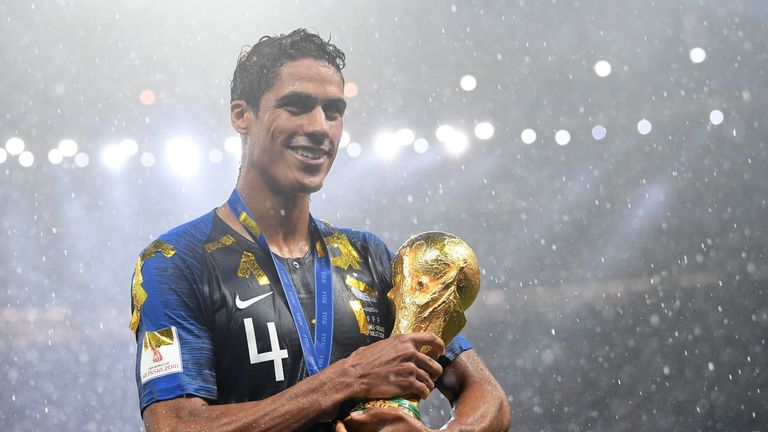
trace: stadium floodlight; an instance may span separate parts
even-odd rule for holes
[[[119,144],[121,151],[127,156],[131,156],[135,155],[138,151],[138,144],[135,140],[131,139],[123,139]]]
[[[6,141],[5,147],[7,151],[11,156],[15,156],[20,155],[24,151],[25,147],[25,142],[21,138],[17,137],[12,137]]]
[[[224,147],[227,152],[236,156],[239,158],[242,152],[242,138],[239,136],[231,136],[226,139],[224,143]]]
[[[59,142],[57,149],[63,157],[72,157],[77,153],[78,149],[78,144],[74,140],[70,139],[64,139]],[[50,160],[50,153],[49,158]]]
[[[101,157],[102,161],[109,169],[117,171],[121,169],[125,163],[127,159],[127,157],[118,144],[110,144],[102,150]]]
[[[351,142],[351,138],[349,134],[345,131],[343,131],[341,135],[340,141],[339,144],[339,148],[345,148]]]
[[[166,155],[171,171],[176,174],[182,177],[189,177],[197,171],[200,161],[200,152],[195,142],[188,138],[184,137],[176,137],[167,141],[166,146]]]
[[[378,135],[374,142],[374,147],[378,155],[385,160],[390,160],[394,158],[398,152],[399,143],[395,134],[389,132],[385,132]]]
[[[562,146],[566,145],[570,142],[571,138],[571,136],[570,132],[564,129],[560,130],[558,130],[555,134],[555,140],[558,145]]]
[[[24,151],[19,154],[18,159],[19,164],[23,167],[27,168],[31,167],[34,163],[34,155],[29,151]]]
[[[479,139],[483,140],[487,140],[493,137],[495,130],[494,126],[489,122],[480,122],[475,126],[474,130],[475,136]]]

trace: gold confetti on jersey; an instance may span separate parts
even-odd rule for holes
[[[340,255],[335,257],[331,257],[331,264],[342,269],[347,270],[350,266],[354,269],[359,270],[361,269],[360,265],[361,259],[347,238],[343,233],[337,231],[325,238],[326,245],[329,247],[334,246],[339,249]]]
[[[147,350],[152,348],[156,349],[162,346],[167,345],[172,345],[174,342],[174,338],[173,329],[170,327],[155,331],[147,331],[145,334],[143,344],[143,350]]]
[[[148,259],[154,257],[156,253],[160,252],[164,257],[169,258],[175,254],[175,248],[169,244],[161,240],[155,240],[146,248],[141,252],[137,260],[132,281],[132,289],[133,311],[129,327],[135,334],[140,320],[140,311],[143,304],[146,300],[148,295],[143,287],[143,277],[141,273],[144,262]]]
[[[366,316],[362,304],[360,300],[350,300],[349,303],[358,323],[360,334],[368,335],[369,329]]]
[[[237,273],[239,277],[247,279],[252,275],[253,275],[260,285],[269,285],[269,280],[262,268],[257,264],[255,257],[252,253],[245,251],[242,255],[239,267]]]
[[[345,279],[345,283],[350,287],[364,294],[373,299],[378,299],[379,296],[377,292],[369,287],[366,283],[358,280],[349,275],[347,275]]]
[[[235,243],[234,237],[230,235],[226,235],[221,238],[217,240],[203,245],[204,249],[209,253],[211,253],[216,250],[222,248],[229,246]]]

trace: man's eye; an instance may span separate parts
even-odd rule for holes
[[[301,104],[295,103],[297,104],[289,104],[285,106],[285,109],[291,113],[295,115],[300,115],[310,111],[312,107],[305,104]]]
[[[332,105],[330,106],[326,106],[323,108],[326,116],[326,118],[335,120],[343,117],[344,113],[344,108],[336,105]]]

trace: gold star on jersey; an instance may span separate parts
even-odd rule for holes
[[[331,256],[331,264],[342,269],[347,270],[350,266],[354,269],[359,270],[361,269],[360,264],[361,260],[358,254],[345,235],[339,231],[335,231],[329,236],[325,238],[326,245],[330,248],[331,246],[335,247],[339,250],[340,254],[339,256]]]

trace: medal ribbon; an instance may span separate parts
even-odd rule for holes
[[[299,337],[308,373],[313,375],[327,367],[330,362],[333,334],[333,296],[330,258],[322,234],[318,243],[314,248],[315,260],[315,315],[316,319],[314,344],[305,315],[298,298],[292,279],[280,261],[270,250],[268,243],[236,187],[227,202],[228,206],[264,253],[271,257],[287,300]],[[310,222],[319,232],[318,223],[310,215]]]

